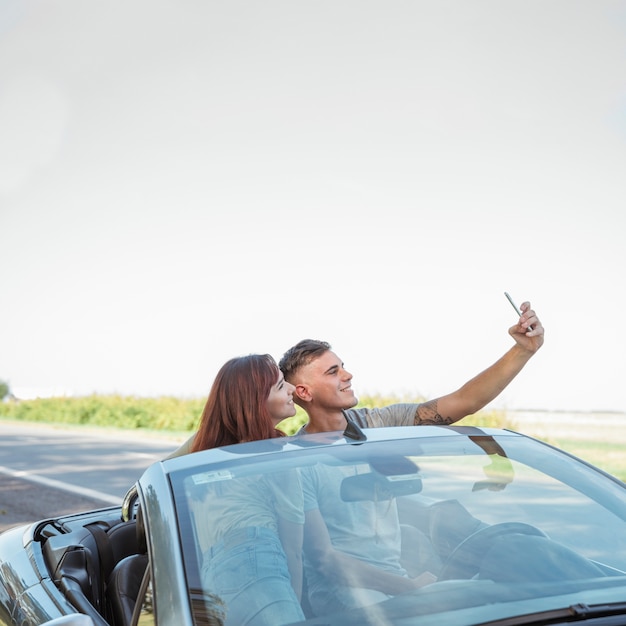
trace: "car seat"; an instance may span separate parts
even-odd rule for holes
[[[148,563],[147,544],[141,506],[137,511],[137,520],[136,527],[138,547],[138,553],[126,557],[116,564],[112,571],[107,584],[107,602],[110,618],[115,626],[129,626],[132,622],[133,616],[144,578],[147,573]]]

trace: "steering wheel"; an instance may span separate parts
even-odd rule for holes
[[[451,553],[439,573],[438,580],[463,579],[471,578],[478,570],[481,557],[486,551],[493,540],[503,535],[510,534],[521,534],[548,537],[543,531],[529,524],[521,522],[505,522],[483,527],[465,538]]]

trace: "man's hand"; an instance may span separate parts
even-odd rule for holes
[[[544,329],[534,310],[531,309],[530,301],[524,301],[520,307],[522,314],[518,323],[509,329],[509,333],[515,340],[518,345],[529,352],[534,353],[543,345],[544,339]]]
[[[437,581],[437,576],[428,571],[425,571],[416,577],[411,579],[416,589],[433,583]]]

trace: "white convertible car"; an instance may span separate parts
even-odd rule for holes
[[[237,624],[237,593],[226,595],[211,576],[213,539],[233,531],[228,520],[245,520],[252,499],[234,496],[265,480],[284,488],[281,497],[304,519],[317,512],[327,526],[332,542],[328,550],[344,554],[343,559],[325,559],[323,540],[316,544],[304,522],[302,582],[296,581],[302,616],[296,623],[315,625],[414,625],[418,626],[562,624],[626,625],[626,488],[621,481],[558,449],[521,434],[504,430],[457,426],[422,426],[369,429],[282,438],[214,449],[153,464],[131,490],[122,506],[45,520],[0,534],[0,626],[37,626],[48,624],[119,626],[154,624],[161,626]],[[362,564],[380,568],[380,582],[356,574]],[[397,576],[397,587],[381,584],[389,575]],[[334,596],[360,599],[340,606]],[[349,519],[359,522],[358,538],[352,531]],[[246,624],[265,623],[260,613]]]

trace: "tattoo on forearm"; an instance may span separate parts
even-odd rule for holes
[[[415,415],[415,425],[434,425],[451,424],[454,420],[449,417],[446,418],[439,414],[437,407],[437,400],[433,400],[418,405]]]

